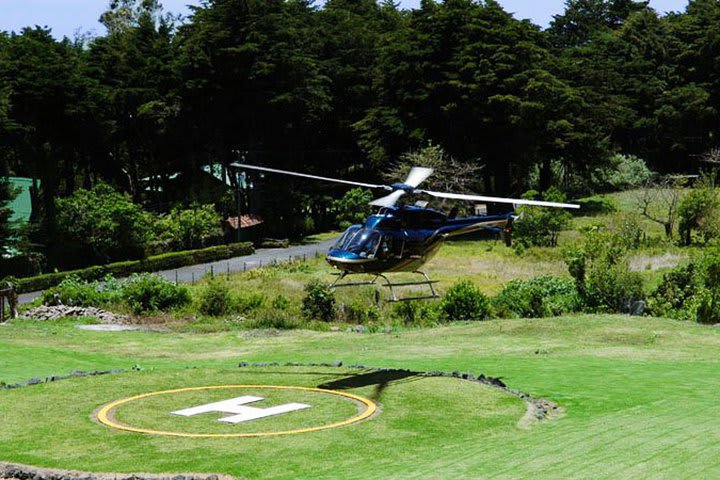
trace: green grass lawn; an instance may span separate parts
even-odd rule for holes
[[[73,379],[0,393],[0,460],[97,471],[214,472],[249,478],[579,478],[712,478],[720,475],[720,410],[716,391],[720,376],[720,329],[669,320],[615,316],[576,316],[536,320],[504,320],[377,334],[296,331],[290,332],[246,331],[209,334],[134,332],[101,333],[77,330],[70,323],[50,324],[17,321],[0,329],[0,380],[7,383],[80,369],[125,368],[140,366],[142,370],[100,377]],[[376,417],[352,426],[306,434],[272,438],[212,439],[178,439],[113,431],[92,421],[91,413],[104,403],[134,394],[176,387],[237,383],[317,386],[334,378],[351,376],[353,371],[338,369],[234,368],[241,361],[335,362],[421,370],[466,371],[501,377],[510,387],[557,402],[566,412],[561,418],[523,430],[516,425],[526,410],[522,401],[495,389],[453,379],[428,378],[391,383],[375,398],[382,409]],[[163,424],[147,403],[145,410],[119,412],[127,420]],[[373,398],[378,392],[371,386],[362,386],[350,391]]]

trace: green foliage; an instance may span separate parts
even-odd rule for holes
[[[244,327],[252,329],[267,329],[288,330],[300,328],[301,323],[286,310],[282,309],[271,308],[259,311],[251,318],[244,323]]]
[[[618,211],[618,207],[611,197],[600,196],[592,196],[573,201],[581,207],[577,212],[577,215],[587,216],[588,215],[596,215],[609,214]]]
[[[354,188],[345,193],[341,199],[334,202],[334,208],[337,213],[337,224],[341,229],[345,229],[351,225],[364,223],[365,219],[372,213],[372,206],[368,204],[373,200],[373,195],[369,190],[361,188]]]
[[[290,244],[289,239],[270,239],[266,238],[261,240],[260,244],[260,248],[288,248]]]
[[[720,245],[714,244],[704,250],[701,255],[695,258],[688,264],[679,266],[664,275],[661,283],[649,297],[648,304],[650,311],[654,315],[686,320],[693,320],[699,323],[712,324],[720,323]]]
[[[165,311],[184,306],[190,303],[191,299],[189,291],[187,287],[181,285],[177,285],[170,281],[158,275],[148,274],[135,274],[128,279],[124,284],[123,289],[123,299],[135,314],[148,313],[159,311]]]
[[[450,287],[440,303],[440,308],[444,317],[449,320],[481,320],[486,319],[489,315],[489,309],[490,303],[487,297],[475,284],[468,280],[461,280]]]
[[[637,272],[630,271],[627,256],[628,245],[626,239],[614,232],[599,230],[594,230],[587,233],[581,245],[570,247],[566,253],[566,262],[570,275],[574,278],[576,287],[585,305],[590,311],[607,312],[623,312],[627,310],[629,302],[644,298],[642,279]]]
[[[720,196],[714,186],[715,174],[711,176],[703,176],[697,187],[689,191],[680,201],[678,208],[680,237],[684,245],[690,245],[693,240],[693,232],[698,232],[697,240],[704,244],[720,235]]]
[[[559,209],[553,209],[541,207],[523,206],[518,209],[518,213],[523,216],[513,226],[513,240],[525,247],[530,246],[548,246],[553,247],[557,245],[558,236],[560,232],[568,227],[572,218],[569,212]],[[554,202],[563,202],[567,199],[560,191],[553,187],[541,195],[535,191],[528,191],[522,196],[526,199],[539,199]]]
[[[648,309],[651,315],[659,317],[666,317],[684,320],[692,320],[696,319],[698,302],[693,299],[703,287],[702,274],[696,263],[692,262],[686,265],[682,265],[663,275],[663,279],[656,289],[648,298]]]
[[[594,175],[593,183],[595,187],[608,191],[621,191],[640,187],[646,184],[652,178],[653,173],[647,166],[644,160],[632,155],[615,154],[611,156],[608,162],[595,170]]]
[[[259,309],[265,304],[266,298],[264,294],[260,292],[242,292],[235,300],[233,308],[236,312],[243,314]]]
[[[151,237],[150,224],[150,217],[141,207],[133,203],[128,196],[119,193],[109,186],[102,183],[89,190],[79,189],[72,197],[56,200],[58,240],[70,259],[74,259],[74,263],[90,263],[95,262],[106,263],[110,261],[131,258],[143,258]]]
[[[154,229],[156,237],[159,243],[175,250],[197,249],[221,242],[223,235],[221,224],[221,217],[215,210],[213,205],[200,205],[196,204],[187,209],[173,208],[170,214],[162,216],[155,222]]]
[[[627,0],[569,0],[547,31],[515,18],[496,1],[424,1],[408,15],[391,2],[333,0],[318,7],[307,1],[248,1],[222,0],[202,2],[181,29],[155,0],[115,0],[101,17],[108,34],[74,41],[55,40],[48,29],[32,28],[0,36],[0,158],[14,174],[37,177],[33,217],[38,229],[33,238],[53,268],[144,256],[147,228],[116,228],[118,211],[64,213],[56,201],[103,181],[119,186],[138,202],[216,202],[235,189],[199,173],[200,159],[210,158],[226,173],[233,147],[248,146],[254,153],[274,151],[273,166],[335,176],[341,173],[369,179],[376,171],[395,171],[391,161],[407,152],[402,168],[423,158],[441,159],[427,187],[464,178],[459,167],[476,168],[465,184],[441,190],[476,191],[506,195],[523,185],[532,170],[532,187],[543,191],[554,185],[566,191],[631,188],[653,171],[687,171],[687,161],[718,145],[720,80],[714,60],[720,56],[720,4],[707,0],[691,1],[684,12],[661,16],[642,2]],[[246,178],[262,192],[268,234],[283,236],[323,229],[335,221],[325,184],[256,181]],[[161,221],[166,241],[185,248],[214,243],[218,230],[185,223],[183,214],[174,212],[179,221]],[[719,215],[702,213],[688,201],[683,240],[714,238],[720,229]],[[250,189],[241,189],[236,203],[248,208]],[[528,244],[555,242],[552,233],[528,240]],[[279,137],[288,148],[275,149]],[[348,214],[361,210],[343,207]]]
[[[419,301],[402,301],[394,304],[390,314],[392,318],[398,321],[404,326],[427,327],[435,326],[443,320],[443,311],[438,303]]]
[[[336,316],[336,302],[334,292],[327,283],[318,280],[314,280],[305,286],[305,295],[302,301],[302,313],[306,320],[319,320],[329,322],[334,320]]]
[[[505,285],[500,293],[492,298],[492,306],[494,314],[501,318],[536,318],[557,316],[582,310],[583,304],[573,281],[569,279],[544,275],[528,280],[514,280]]]
[[[0,164],[0,263],[7,252],[8,247],[10,247],[12,243],[13,228],[10,222],[12,211],[9,206],[10,202],[16,197],[18,193],[13,187],[9,179],[5,176],[7,173],[6,165]],[[2,113],[0,110],[0,126],[2,125]],[[0,89],[0,97],[1,97],[3,92]],[[2,103],[2,98],[0,98],[0,104]],[[0,134],[2,134],[2,129],[0,128]]]
[[[199,304],[198,308],[201,313],[212,316],[222,316],[227,314],[230,308],[231,301],[230,290],[228,283],[217,277],[210,280],[207,284],[201,291],[199,297]]]
[[[63,304],[72,306],[101,307],[124,305],[130,308],[135,314],[150,313],[157,311],[165,311],[187,305],[191,300],[189,290],[184,286],[178,286],[158,275],[150,274],[135,274],[127,279],[119,280],[109,275],[101,281],[85,281],[74,275],[66,277],[59,285],[44,292],[41,298],[43,303],[49,305]]]
[[[224,245],[198,250],[182,252],[175,252],[151,257],[138,261],[119,262],[106,265],[89,267],[85,269],[46,274],[17,280],[18,291],[21,293],[47,289],[58,284],[66,277],[74,275],[84,280],[92,280],[101,278],[105,275],[109,274],[120,277],[143,271],[157,271],[178,268],[184,266],[210,262],[251,254],[254,250],[252,244],[248,242],[228,245]]]
[[[41,297],[41,302],[46,305],[61,305],[91,307],[97,307],[116,304],[120,304],[123,298],[123,284],[111,276],[107,276],[101,281],[92,281],[90,282],[82,280],[77,275],[71,275],[67,277],[57,286],[44,291]]]
[[[284,295],[280,294],[273,298],[271,305],[273,309],[280,310],[287,310],[290,306],[290,300]]]
[[[381,316],[380,309],[375,305],[367,301],[367,299],[362,299],[362,300],[347,304],[342,305],[340,308],[341,317],[344,322],[353,324],[364,325],[375,324],[380,320]]]

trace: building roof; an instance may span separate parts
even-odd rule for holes
[[[247,214],[245,215],[241,215],[240,220],[240,228],[247,228],[258,225],[264,223],[264,220],[257,215]],[[226,221],[232,229],[238,229],[238,216],[226,218]]]
[[[30,193],[30,188],[32,185],[32,178],[16,177],[9,177],[9,180],[14,187],[19,190],[19,192],[15,199],[9,204],[9,207],[12,211],[11,222],[18,223],[25,223],[29,222],[32,211],[32,205]]]

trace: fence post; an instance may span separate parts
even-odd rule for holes
[[[212,264],[210,267],[210,275],[211,279],[214,278],[214,267]]]

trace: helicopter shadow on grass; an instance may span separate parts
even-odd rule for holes
[[[417,372],[406,370],[367,370],[345,376],[345,378],[334,380],[318,385],[318,388],[333,390],[348,390],[371,386],[374,386],[373,394],[369,396],[374,400],[379,400],[385,390],[388,386],[420,380],[424,377]]]

